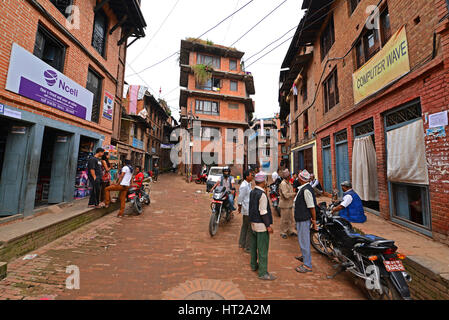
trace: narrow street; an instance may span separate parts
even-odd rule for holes
[[[237,247],[241,218],[238,214],[231,223],[220,227],[217,235],[212,239],[208,232],[210,197],[204,191],[205,185],[187,184],[178,175],[164,173],[157,182],[152,184],[152,202],[142,216],[126,216],[121,219],[113,213],[79,229],[31,253],[38,256],[30,260],[17,259],[8,264],[8,277],[0,282],[0,299],[181,299],[185,298],[232,299],[366,299],[362,291],[354,285],[351,277],[344,273],[329,281],[325,276],[333,272],[331,262],[313,251],[314,274],[299,274],[293,269],[298,265],[294,257],[300,252],[296,237],[282,240],[279,234],[279,218],[275,217],[274,227],[275,231],[270,241],[269,260],[269,270],[277,275],[278,279],[272,282],[261,281],[249,268],[249,255]],[[67,290],[64,286],[69,274],[65,272],[68,265],[77,265],[80,271],[80,289]],[[131,212],[129,207],[125,213]]]

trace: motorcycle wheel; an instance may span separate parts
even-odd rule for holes
[[[322,242],[325,241],[320,235],[321,234],[317,231],[312,229],[309,231],[311,232],[310,237],[310,241],[313,248],[319,253],[326,256],[330,256],[332,254],[331,253],[330,249],[322,245]],[[321,239],[321,243],[320,241]]]
[[[365,288],[368,294],[368,297],[372,300],[403,300],[399,292],[398,292],[391,279],[387,278],[388,279],[381,279],[382,294],[381,294],[376,290],[369,290]]]
[[[140,215],[142,212],[142,202],[141,202],[139,197],[137,195],[134,199],[133,204],[134,211],[135,211],[137,215]]]
[[[220,217],[221,211],[221,207],[220,210],[211,214],[209,225],[209,232],[212,237],[217,233],[219,224]]]

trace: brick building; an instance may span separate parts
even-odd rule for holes
[[[142,86],[130,86],[130,90],[128,90],[127,97],[124,101],[125,106],[122,110],[122,124],[121,128],[120,141],[117,142],[119,155],[121,160],[130,159],[133,165],[140,165],[146,171],[153,170],[155,162],[159,164],[160,169],[171,168],[171,163],[169,157],[169,150],[163,147],[163,143],[167,144],[171,126],[169,122],[169,115],[170,111],[168,106],[164,100],[158,100]],[[130,93],[136,95],[130,98]],[[135,91],[133,87],[137,87]]]
[[[387,219],[449,244],[449,172],[447,116],[449,97],[448,83],[449,77],[449,2],[445,0],[385,0],[315,1],[305,0],[302,9],[308,9],[299,26],[284,62],[289,69],[281,73],[282,86],[280,93],[281,115],[291,127],[292,143],[306,139],[305,130],[306,122],[317,152],[313,154],[323,187],[330,193],[344,180],[352,180],[355,189],[361,196],[367,209]],[[377,5],[378,10],[367,10],[368,5]]]
[[[118,138],[127,40],[131,37],[139,38],[144,36],[145,21],[140,10],[140,1],[132,0],[125,2],[114,0],[106,1],[84,0],[63,1],[49,0],[17,0],[0,2],[2,16],[0,26],[0,118],[0,216],[20,215],[31,216],[36,207],[53,203],[68,202],[86,195],[87,186],[85,185],[86,161],[97,146],[111,145],[111,138]]]
[[[180,62],[181,72],[180,80],[181,92],[180,97],[181,119],[181,127],[191,129],[193,135],[193,119],[201,123],[201,130],[197,135],[202,137],[198,140],[192,140],[192,150],[186,154],[195,164],[184,168],[185,173],[193,172],[193,177],[197,174],[204,162],[206,154],[212,158],[208,165],[228,165],[232,167],[233,174],[240,174],[248,162],[246,155],[246,139],[244,132],[249,126],[254,110],[253,100],[249,96],[255,93],[254,84],[252,75],[241,68],[241,59],[244,53],[235,49],[213,44],[205,41],[195,39],[181,40]],[[215,128],[221,135],[214,139],[214,149],[205,149],[210,144],[213,132]],[[202,83],[197,79],[200,73],[205,74],[209,73],[210,78]],[[229,158],[225,159],[225,147],[227,141],[232,147],[232,152],[229,152]],[[233,135],[236,129],[238,134]]]

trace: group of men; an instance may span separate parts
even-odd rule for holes
[[[251,255],[250,265],[252,270],[258,273],[259,280],[275,280],[276,276],[268,272],[268,251],[270,234],[273,234],[273,218],[267,192],[267,175],[257,166],[255,170],[248,170],[243,173],[243,180],[239,188],[238,205],[238,211],[243,217],[238,246]],[[312,272],[312,263],[310,245],[310,228],[317,230],[317,212],[318,208],[316,199],[317,191],[317,184],[312,174],[305,170],[298,172],[295,185],[290,182],[291,175],[288,169],[284,169],[279,178],[279,186],[281,217],[280,234],[285,240],[289,236],[297,236],[302,255],[294,257],[302,263],[294,269],[300,273]],[[343,202],[334,209],[334,213],[341,211],[340,215],[352,222],[364,222],[366,218],[360,197],[353,191],[350,183],[346,181],[341,184],[344,192]],[[219,185],[225,186],[230,192],[230,201],[233,208],[235,192],[234,181],[229,168],[224,168],[223,176],[212,189]],[[251,188],[253,179],[255,183],[255,189]]]

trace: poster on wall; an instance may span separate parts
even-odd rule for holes
[[[17,44],[13,42],[6,85],[6,89],[15,93],[85,120],[91,121],[93,97],[93,93],[66,76],[29,52]]]
[[[112,120],[113,115],[113,111],[114,97],[113,95],[106,91],[105,90],[103,105],[103,117],[109,120]]]

